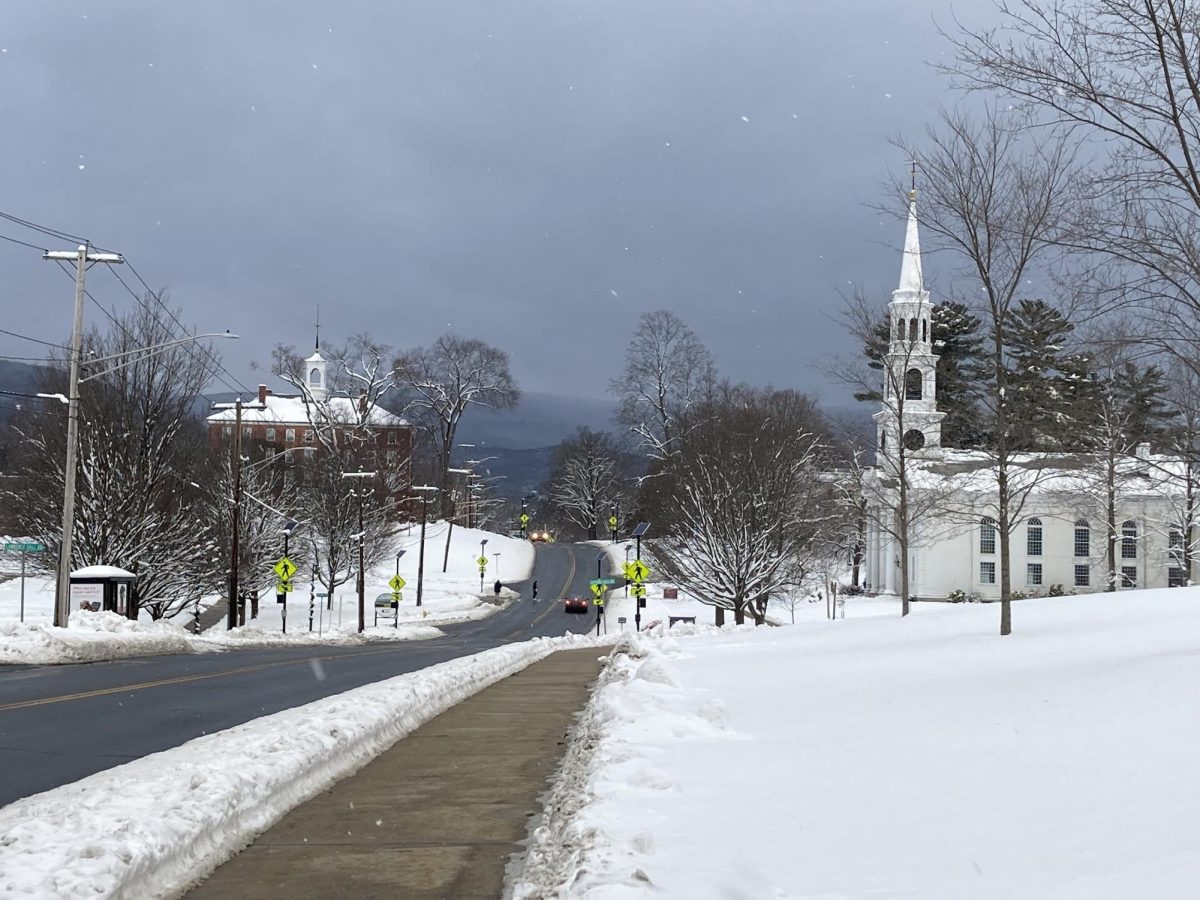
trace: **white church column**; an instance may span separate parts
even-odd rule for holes
[[[888,593],[896,593],[897,589],[896,580],[896,571],[895,558],[897,551],[894,535],[888,534],[885,540],[885,552],[883,562],[885,566],[885,586]]]

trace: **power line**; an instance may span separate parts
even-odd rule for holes
[[[0,333],[46,346],[65,350],[70,348],[63,345],[38,339],[30,336],[0,328]]]
[[[42,252],[46,252],[45,248],[39,247],[36,245],[14,238],[4,235],[0,235],[0,239],[11,243],[16,244]]]
[[[157,292],[153,290],[132,264],[125,258],[125,265],[134,275],[144,288],[151,298],[170,318],[174,323],[186,333],[187,329],[171,309],[163,303]],[[215,367],[226,375],[249,396],[255,393],[230,372],[219,360],[207,344],[198,344],[193,347],[204,353]],[[132,295],[134,293],[114,269],[113,273]],[[232,390],[238,390],[229,385],[224,379],[219,379]]]
[[[0,211],[0,218],[60,240],[72,241],[78,244],[90,243],[84,238],[42,225],[5,212]]]

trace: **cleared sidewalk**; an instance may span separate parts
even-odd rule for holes
[[[186,896],[190,898],[256,898],[453,898],[500,898],[507,861],[526,835],[528,819],[540,810],[538,799],[564,750],[566,733],[585,704],[607,648],[561,651],[478,693],[422,726],[354,775],[294,810]]]

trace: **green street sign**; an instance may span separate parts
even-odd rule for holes
[[[37,542],[6,542],[3,549],[7,552],[41,552],[45,550],[45,545]]]
[[[593,586],[602,585],[608,588],[614,587],[620,585],[622,580],[615,577],[605,577],[603,578],[591,580],[590,584]]]

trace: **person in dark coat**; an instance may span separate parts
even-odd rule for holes
[[[536,601],[538,594],[538,583],[535,579],[532,584],[532,599]]]
[[[502,585],[501,580],[497,579],[494,584],[494,592],[497,598],[500,596]]]

